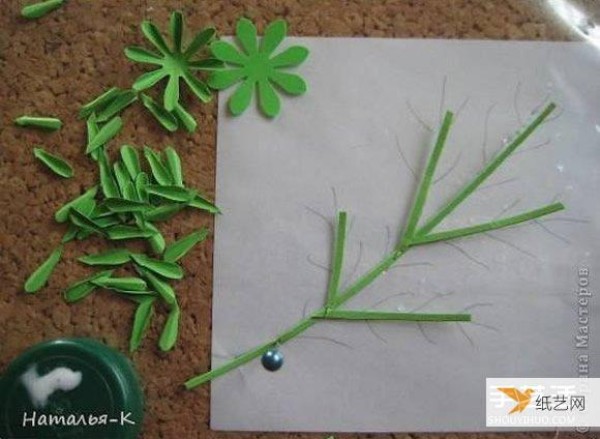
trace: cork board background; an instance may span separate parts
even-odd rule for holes
[[[85,143],[85,125],[75,117],[80,105],[112,85],[127,88],[144,69],[127,61],[121,52],[126,45],[143,43],[138,23],[149,17],[163,29],[173,8],[182,10],[191,29],[213,24],[224,34],[231,34],[237,17],[244,15],[254,19],[260,28],[277,16],[288,20],[292,34],[306,36],[345,36],[454,38],[483,39],[572,40],[578,38],[547,9],[543,0],[408,0],[386,1],[350,0],[191,1],[159,0],[71,0],[62,8],[39,21],[27,22],[19,17],[21,0],[0,0],[0,234],[0,371],[26,347],[46,339],[64,336],[90,336],[127,353],[133,305],[108,294],[96,294],[71,307],[62,301],[61,290],[89,272],[74,260],[83,253],[103,250],[107,244],[96,238],[68,246],[62,261],[47,287],[34,297],[21,292],[25,279],[58,243],[65,229],[53,222],[53,213],[60,205],[97,181],[95,165],[82,154]],[[209,385],[189,392],[180,385],[189,377],[210,368],[212,245],[211,240],[195,249],[182,263],[188,275],[176,286],[182,310],[181,337],[174,351],[164,354],[155,346],[163,320],[156,319],[141,349],[131,356],[144,382],[147,408],[143,429],[143,438],[324,438],[326,434],[242,434],[209,431]],[[190,99],[189,110],[198,117],[199,129],[192,135],[180,131],[173,135],[166,133],[138,105],[124,112],[124,129],[117,141],[140,146],[146,144],[159,148],[173,143],[183,158],[188,184],[214,194],[216,129],[216,100],[207,106]],[[340,434],[335,438],[523,438],[586,437],[563,432],[458,435],[448,434],[429,435],[400,433],[384,435]],[[52,175],[33,160],[32,147],[38,144],[60,153],[74,165],[76,178],[64,181]],[[160,228],[169,242],[203,225],[212,227],[212,219],[200,212],[184,212]],[[15,128],[11,120],[23,114],[57,115],[66,125],[56,134]],[[600,1],[578,2],[595,23],[600,20]]]

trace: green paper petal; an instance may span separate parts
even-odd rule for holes
[[[279,71],[275,71],[270,74],[269,79],[275,84],[288,94],[295,95],[300,95],[304,94],[307,90],[307,85],[303,78],[298,75]]]
[[[216,29],[209,27],[204,29],[197,33],[192,41],[187,48],[184,54],[184,58],[189,58],[195,53],[203,46],[207,44],[212,40],[216,33]]]
[[[224,63],[216,58],[207,58],[202,60],[192,61],[188,63],[188,67],[190,70],[213,71],[224,67]]]
[[[264,32],[264,35],[261,41],[260,46],[260,52],[269,55],[276,49],[285,37],[287,33],[287,24],[285,20],[280,19],[272,22],[268,25]]]
[[[214,71],[210,76],[208,80],[208,85],[212,88],[218,90],[222,90],[229,87],[240,80],[245,76],[245,71],[241,68],[237,69]]]
[[[309,52],[307,48],[300,46],[292,46],[274,57],[270,60],[270,64],[272,68],[283,67],[289,67],[296,66],[300,64],[305,61],[308,56]]]
[[[184,72],[184,79],[187,84],[193,92],[199,99],[205,103],[210,101],[212,97],[211,92],[207,85],[192,74],[188,72]]]
[[[182,44],[183,24],[183,17],[182,13],[178,11],[174,11],[171,15],[170,20],[170,31],[173,41],[173,48],[175,52],[180,53]]]
[[[255,81],[251,79],[246,79],[236,90],[230,97],[228,103],[229,109],[233,115],[237,116],[243,113],[249,105],[251,101],[254,90]]]
[[[179,83],[180,80],[178,75],[170,75],[168,83],[164,95],[164,106],[166,110],[170,112],[174,110],[176,106],[179,101],[180,90]]]
[[[156,64],[162,64],[163,60],[159,55],[140,47],[133,46],[125,48],[124,52],[127,58],[135,62],[143,63]]]
[[[261,80],[258,84],[259,105],[264,114],[269,117],[275,117],[279,113],[280,109],[280,100],[276,92],[270,83],[266,80]]]
[[[238,22],[236,28],[236,35],[237,39],[245,51],[249,55],[254,55],[257,51],[257,33],[256,28],[253,23],[249,20],[245,18],[241,18]]]
[[[220,60],[231,64],[242,65],[247,62],[247,56],[240,54],[238,50],[231,44],[227,42],[223,41],[216,41],[211,44],[210,48],[213,54],[216,58]]]
[[[170,54],[170,51],[163,38],[162,35],[155,25],[149,21],[144,21],[141,25],[142,32],[151,43],[162,53],[166,55]]]
[[[132,86],[133,90],[139,91],[144,90],[151,87],[164,78],[168,74],[163,68],[142,74],[144,75],[139,76]]]

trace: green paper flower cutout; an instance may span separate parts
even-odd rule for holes
[[[135,46],[125,48],[125,54],[131,61],[161,66],[157,69],[146,73],[137,78],[132,87],[135,91],[140,91],[150,88],[165,78],[169,78],[164,93],[164,108],[171,113],[178,106],[180,94],[180,80],[182,79],[199,99],[206,103],[213,97],[206,83],[200,80],[193,72],[198,71],[208,71],[222,67],[222,62],[213,58],[206,58],[193,60],[194,56],[214,38],[216,32],[214,28],[207,27],[196,34],[187,48],[183,49],[183,30],[184,26],[182,13],[177,11],[171,14],[169,28],[172,41],[172,47],[168,46],[160,32],[152,22],[146,21],[142,22],[141,29],[146,38],[158,49],[159,53]]]
[[[233,115],[241,115],[247,108],[257,87],[259,107],[266,116],[274,117],[279,113],[281,105],[276,89],[281,90],[288,94],[295,96],[304,94],[307,90],[306,82],[298,75],[280,70],[286,68],[297,66],[304,62],[309,53],[307,48],[300,46],[292,46],[272,57],[274,52],[286,36],[287,32],[287,23],[283,20],[277,20],[270,23],[265,30],[264,35],[258,44],[256,27],[250,20],[243,18],[238,21],[236,29],[236,38],[242,50],[225,41],[215,41],[210,46],[212,54],[232,68],[213,71],[210,76],[208,82],[210,87],[220,91],[242,81],[228,101],[228,107]]]

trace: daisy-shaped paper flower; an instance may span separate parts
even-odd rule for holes
[[[299,65],[307,58],[309,51],[303,46],[293,46],[273,56],[274,52],[285,37],[287,32],[287,26],[285,20],[276,20],[268,25],[259,44],[257,40],[257,33],[256,28],[250,20],[243,18],[238,21],[236,29],[236,38],[242,50],[238,50],[234,45],[224,41],[214,41],[210,47],[214,56],[232,67],[228,69],[217,70],[211,73],[208,83],[214,89],[221,90],[241,81],[241,83],[229,99],[228,104],[230,110],[233,115],[238,115],[244,112],[250,103],[256,87],[258,88],[258,100],[260,108],[267,117],[274,117],[280,112],[280,101],[276,88],[281,90],[291,95],[303,95],[307,89],[305,81],[298,75],[279,70]]]
[[[158,69],[145,73],[138,78],[133,85],[133,89],[140,91],[151,87],[165,78],[169,78],[164,93],[164,106],[166,110],[173,111],[178,105],[180,93],[180,82],[182,78],[195,95],[203,102],[209,102],[212,96],[210,88],[193,73],[199,70],[212,70],[222,66],[221,62],[213,58],[208,58],[193,60],[194,56],[213,39],[216,32],[214,28],[205,28],[196,35],[188,46],[184,49],[182,44],[183,36],[183,15],[177,11],[170,16],[170,33],[172,40],[172,47],[168,46],[160,32],[152,22],[144,21],[141,25],[142,31],[146,38],[158,49],[159,53],[152,52],[140,47],[129,47],[125,49],[126,56],[132,61],[160,66]]]

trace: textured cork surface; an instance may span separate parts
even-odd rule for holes
[[[126,45],[143,44],[138,24],[147,17],[164,29],[174,7],[183,11],[192,30],[212,23],[224,34],[231,34],[236,19],[242,15],[255,19],[259,27],[278,16],[288,20],[292,34],[306,36],[342,36],[567,40],[576,38],[540,1],[428,0],[369,1],[365,0],[327,1],[323,0],[279,1],[70,0],[63,8],[38,21],[28,22],[19,17],[21,0],[0,0],[0,270],[2,290],[0,297],[0,371],[26,347],[46,339],[64,336],[87,336],[96,338],[126,353],[133,310],[132,305],[110,294],[98,293],[72,307],[61,299],[62,289],[89,272],[74,260],[78,255],[107,248],[100,238],[69,245],[63,259],[48,286],[36,295],[25,295],[21,289],[25,279],[58,243],[65,229],[53,222],[53,213],[60,205],[97,181],[95,165],[82,154],[85,142],[84,124],[75,117],[79,106],[110,86],[128,87],[144,69],[127,61],[121,52]],[[176,285],[182,309],[181,337],[174,351],[165,355],[155,346],[163,320],[156,319],[141,349],[131,356],[144,382],[147,407],[143,430],[144,438],[324,438],[326,434],[240,434],[209,431],[209,385],[189,392],[182,388],[183,380],[210,367],[212,241],[207,242],[195,249],[182,263],[188,275]],[[118,142],[161,148],[173,143],[183,158],[188,184],[214,195],[216,128],[216,103],[201,105],[194,101],[189,107],[200,123],[195,135],[179,132],[171,136],[159,128],[152,118],[137,106],[124,112],[125,127]],[[66,157],[75,167],[77,177],[68,181],[57,178],[34,161],[32,147],[39,144]],[[212,226],[212,218],[197,212],[185,212],[161,227],[168,242],[203,225]],[[11,120],[23,114],[56,115],[65,122],[65,127],[55,134],[15,128]],[[422,435],[401,433],[385,435],[341,434],[335,438],[493,438],[500,437],[529,438],[555,437],[555,433],[522,434]],[[582,5],[598,22],[600,3],[593,0]],[[559,437],[576,437],[575,433],[561,433]]]

